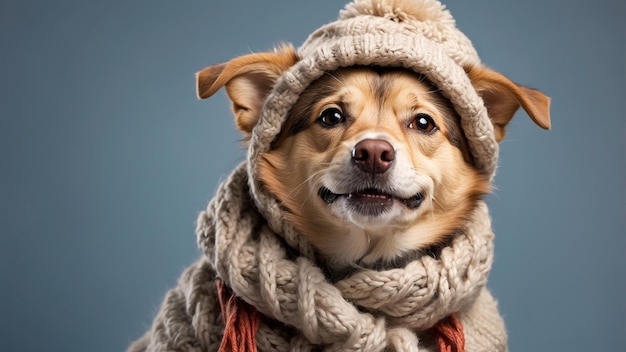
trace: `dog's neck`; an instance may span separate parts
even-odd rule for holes
[[[405,267],[407,263],[415,260],[423,256],[428,256],[435,259],[439,259],[442,249],[450,245],[452,239],[455,235],[452,234],[443,242],[435,244],[422,249],[409,251],[390,259],[380,259],[373,261],[367,261],[363,260],[367,255],[367,253],[352,263],[347,263],[344,261],[338,261],[331,258],[327,258],[317,253],[318,262],[323,269],[328,280],[332,282],[336,282],[349,276],[360,270],[368,269],[381,271]]]
[[[326,266],[335,270],[343,271],[349,268],[373,268],[379,266],[379,263],[384,263],[392,261],[407,254],[397,250],[396,239],[404,229],[382,226],[365,228],[344,222],[339,226],[335,226],[321,230],[335,233],[332,246],[326,247],[326,251],[319,248],[319,253],[320,262]],[[342,251],[328,251],[329,248],[336,249],[341,247]],[[308,238],[314,237],[314,234],[307,233]]]

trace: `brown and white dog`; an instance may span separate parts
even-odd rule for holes
[[[307,88],[291,110],[283,129],[269,152],[262,156],[258,172],[262,182],[287,210],[288,220],[315,246],[329,267],[336,270],[357,266],[389,265],[411,254],[444,243],[449,235],[462,224],[481,198],[490,191],[490,180],[475,167],[457,114],[448,100],[420,74],[403,69],[359,66],[327,72]],[[274,52],[250,54],[234,59],[227,63],[206,68],[197,75],[198,95],[205,99],[225,85],[231,102],[238,128],[249,136],[258,119],[263,103],[279,76],[299,59],[292,47],[285,46]],[[520,105],[536,124],[546,129],[550,127],[549,98],[539,91],[517,85],[504,76],[485,67],[465,67],[474,87],[484,100],[494,127],[498,143],[504,138],[506,127]]]

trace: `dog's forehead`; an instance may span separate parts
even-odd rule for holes
[[[438,91],[423,76],[407,70],[399,69],[364,68],[358,67],[338,70],[326,74],[309,86],[303,95],[314,94],[318,97],[317,102],[338,100],[345,104],[356,105],[382,104],[387,106],[392,105],[398,108],[405,106],[414,106],[432,100],[440,99],[442,97],[430,95]],[[309,103],[307,99],[302,99],[305,103]]]

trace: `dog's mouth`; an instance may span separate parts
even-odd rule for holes
[[[395,201],[405,205],[408,209],[417,209],[421,204],[424,198],[422,193],[418,193],[408,198],[402,198],[382,190],[374,188],[369,188],[348,193],[342,194],[338,194],[334,193],[324,186],[318,190],[318,194],[323,201],[330,205],[340,198],[345,198],[349,205],[357,211],[365,215],[376,216],[381,214],[390,209]]]

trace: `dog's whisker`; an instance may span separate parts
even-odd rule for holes
[[[432,197],[431,195],[431,202],[433,202],[433,204],[437,204],[441,209],[445,209],[444,205],[440,202],[439,202],[437,198],[433,195]],[[435,207],[431,207],[432,211],[434,212]]]
[[[341,86],[346,87],[346,86],[345,82],[336,75],[330,72],[324,72],[324,75],[332,78],[341,85]],[[328,87],[333,89],[335,88],[334,86],[329,84]]]
[[[301,189],[312,179],[313,179],[319,175],[324,173],[327,172],[327,168],[324,168],[314,173],[301,182],[300,184],[296,185],[292,191],[287,194],[288,197],[293,197],[294,193],[298,194]],[[308,200],[308,196],[307,194],[307,198]],[[329,165],[330,167],[330,162]],[[306,192],[309,193],[311,192]]]

